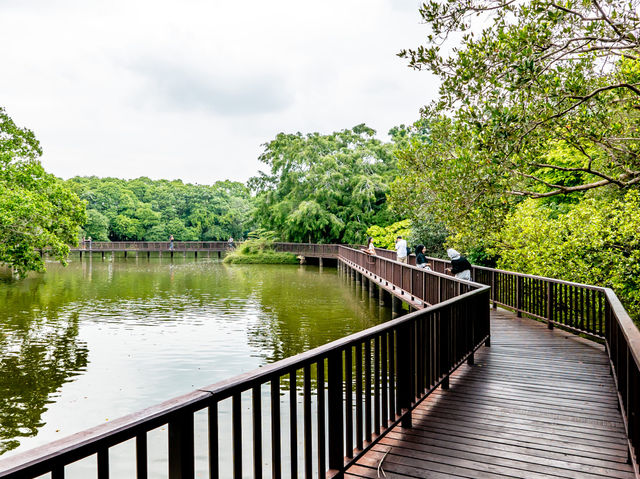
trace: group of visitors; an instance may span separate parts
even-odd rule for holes
[[[448,248],[447,253],[451,261],[451,267],[445,269],[459,279],[471,281],[471,265],[468,260],[453,248]],[[405,239],[398,235],[395,241],[395,247],[397,255],[397,261],[407,264],[410,249]],[[431,271],[431,265],[425,254],[425,246],[421,244],[415,247],[416,267]],[[367,242],[367,247],[364,252],[375,257],[376,252],[372,237],[368,237]]]

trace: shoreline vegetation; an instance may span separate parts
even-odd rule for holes
[[[274,246],[274,240],[262,238],[249,239],[238,245],[236,249],[225,256],[223,262],[229,264],[296,264],[300,261],[293,253],[279,252],[275,251]]]

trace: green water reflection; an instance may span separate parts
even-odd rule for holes
[[[216,260],[145,258],[140,259],[90,260],[72,262],[66,269],[52,262],[47,273],[16,282],[5,276],[0,280],[0,453],[12,454],[62,437],[192,390],[301,352],[379,323],[389,318],[388,310],[381,308],[362,291],[348,286],[337,274],[335,268],[308,266],[223,265]]]

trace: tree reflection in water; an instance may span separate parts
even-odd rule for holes
[[[88,351],[85,343],[78,340],[78,313],[71,313],[65,318],[60,312],[60,305],[64,303],[64,298],[47,294],[46,281],[40,276],[11,288],[2,288],[1,305],[14,304],[18,301],[27,301],[30,307],[21,311],[5,311],[3,320],[0,324],[0,454],[19,447],[21,437],[35,436],[44,423],[41,418],[51,400],[50,398],[61,386],[87,367]],[[5,274],[0,280],[5,283],[13,280]]]

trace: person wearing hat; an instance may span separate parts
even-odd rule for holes
[[[451,260],[451,268],[447,268],[447,271],[449,271],[457,278],[470,281],[472,280],[471,275],[471,265],[466,257],[462,256],[459,252],[452,248],[447,249],[447,254]]]

